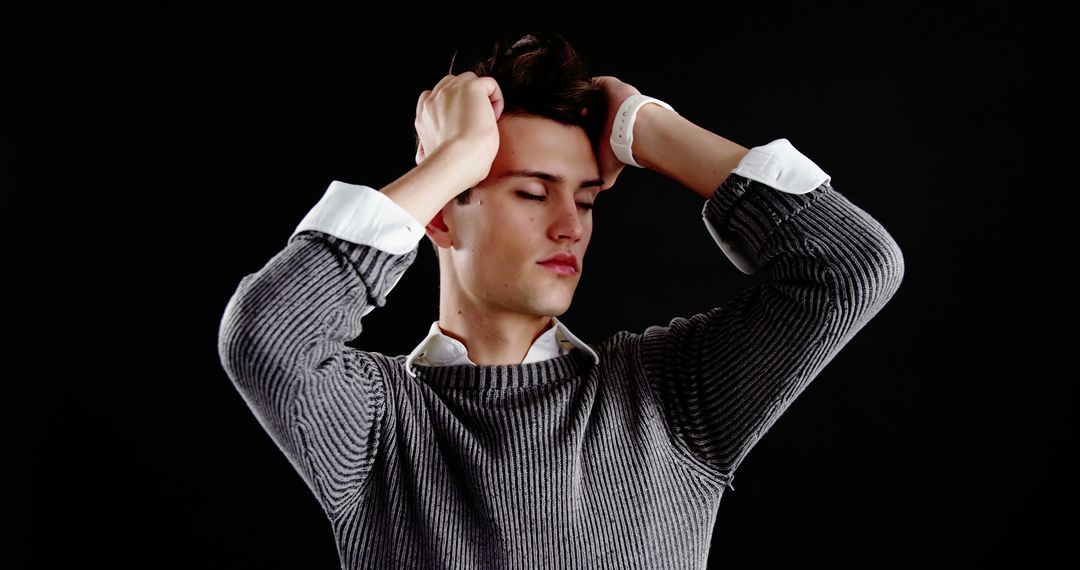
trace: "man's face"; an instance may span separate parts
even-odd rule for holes
[[[454,246],[440,254],[448,258],[443,270],[454,281],[461,302],[509,312],[558,317],[568,309],[584,268],[584,259],[593,229],[591,205],[600,189],[597,163],[587,136],[582,128],[531,115],[507,115],[498,120],[500,145],[488,177],[473,189],[469,204],[461,206],[452,201],[442,210]],[[577,257],[578,272],[565,275],[538,263],[561,251]],[[530,170],[565,177],[561,182],[506,174],[518,170]]]

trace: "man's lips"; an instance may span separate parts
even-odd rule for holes
[[[540,262],[539,264],[563,275],[573,276],[577,273],[577,269],[571,265],[554,261],[548,261],[546,262]]]
[[[556,264],[568,266],[576,272],[579,268],[578,262],[576,256],[572,254],[564,252],[559,252],[540,262],[542,264]]]
[[[567,252],[559,252],[538,263],[564,276],[573,276],[577,274],[579,269],[577,258],[574,254]]]

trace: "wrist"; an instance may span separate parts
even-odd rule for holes
[[[610,146],[617,159],[622,163],[642,168],[646,167],[635,158],[633,151],[634,141],[634,133],[638,130],[637,125],[638,118],[646,107],[654,107],[658,106],[674,113],[674,109],[667,103],[655,98],[640,93],[636,93],[626,98],[615,112],[610,139]]]
[[[665,123],[669,123],[679,115],[673,111],[654,103],[648,103],[639,108],[633,128],[633,134],[632,151],[634,159],[643,167],[652,170],[657,170],[658,154],[655,149],[663,148],[663,140],[665,129]]]
[[[433,156],[436,160],[426,161],[421,165],[438,172],[438,176],[446,180],[453,193],[450,198],[465,190],[478,184],[486,178],[486,174],[479,170],[484,164],[482,160],[477,158],[481,154],[476,147],[467,141],[455,140],[441,145]],[[492,162],[488,161],[488,171]]]

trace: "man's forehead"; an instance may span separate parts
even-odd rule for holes
[[[544,181],[561,186],[567,185],[567,177],[558,172],[550,172],[545,170],[530,168],[511,167],[503,170],[496,178],[496,180],[503,180],[517,178],[524,178]],[[595,187],[599,187],[603,185],[603,180],[599,178],[584,180],[576,179],[572,181],[576,189]]]

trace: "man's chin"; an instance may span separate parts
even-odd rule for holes
[[[553,317],[558,317],[565,313],[566,313],[569,308],[570,304],[569,302],[562,303],[555,302],[551,303],[545,303],[541,306],[534,306],[530,312],[537,315]]]

